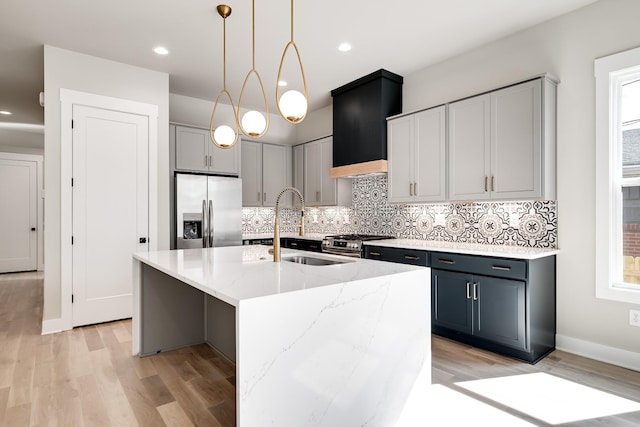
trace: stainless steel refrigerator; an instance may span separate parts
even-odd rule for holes
[[[186,174],[176,174],[175,180],[176,188],[176,245],[177,249],[229,246],[242,245],[242,182],[239,178]]]

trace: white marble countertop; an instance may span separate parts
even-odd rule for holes
[[[134,258],[206,293],[237,307],[241,301],[273,295],[391,275],[423,268],[401,264],[383,263],[376,261],[287,249],[282,249],[282,262],[273,263],[273,256],[268,253],[269,246],[259,245],[242,246],[200,249],[192,249],[135,253]],[[342,260],[347,263],[324,266],[314,266],[295,263],[285,259],[296,255],[302,255],[318,258]]]
[[[520,247],[503,245],[492,245],[450,242],[409,239],[389,239],[389,240],[364,241],[363,244],[384,247],[411,249],[439,252],[448,252],[452,253],[520,259],[536,259],[559,254],[559,249],[547,249]]]
[[[313,240],[322,241],[327,234],[315,233],[309,233],[302,236],[295,232],[291,232],[283,233],[281,231],[280,236],[282,238],[294,238],[306,240]],[[273,233],[260,233],[256,234],[243,234],[242,237],[243,240],[252,239],[266,239],[273,238]]]

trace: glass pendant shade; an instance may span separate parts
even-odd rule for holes
[[[259,112],[255,110],[250,110],[244,114],[241,120],[241,129],[246,135],[251,137],[258,138],[266,133],[267,127],[267,121],[263,115]]]
[[[276,103],[281,116],[290,123],[299,123],[303,121],[306,116],[308,109],[308,93],[306,79],[300,54],[297,46],[294,41],[294,17],[293,0],[291,0],[291,37],[284,50],[281,59],[276,82],[282,82],[282,75],[283,65],[289,48],[293,48],[297,58],[303,85],[304,94],[297,90],[289,90],[280,97],[280,85],[276,83]]]
[[[230,126],[226,125],[221,125],[216,128],[213,134],[214,139],[220,146],[227,147],[233,145],[237,138],[236,132]]]
[[[231,8],[226,5],[218,5],[217,10],[219,14],[223,19],[223,88],[217,96],[211,116],[210,123],[210,139],[214,145],[224,149],[233,147],[237,142],[239,137],[237,112],[231,96],[226,87],[226,19],[231,13]],[[227,124],[216,125],[215,120],[218,106],[222,97],[227,97],[233,113],[233,128]]]
[[[303,94],[296,90],[289,90],[280,97],[279,104],[280,112],[289,122],[298,123],[303,120],[306,115],[308,107],[307,100]]]

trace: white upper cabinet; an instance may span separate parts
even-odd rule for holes
[[[393,203],[437,202],[446,200],[446,106],[443,106],[388,120],[388,173],[389,201]]]
[[[333,165],[333,137],[327,137],[304,144],[304,194],[306,206],[351,206],[351,179],[339,179],[331,178],[330,171]]]
[[[449,200],[512,200],[516,199],[555,198],[555,119],[556,83],[546,78],[541,78],[449,104]]]
[[[217,147],[210,141],[208,129],[195,128],[182,126],[175,126],[175,132],[176,150],[175,157],[176,161],[175,170],[201,172],[225,175],[239,175],[240,159],[240,149],[238,143],[233,147],[228,149],[224,149]]]
[[[242,171],[243,193],[243,206],[275,206],[278,194],[285,188],[291,186],[292,180],[292,149],[288,146],[274,145],[242,140]],[[291,206],[292,199],[291,194],[285,194],[281,199],[281,207]]]

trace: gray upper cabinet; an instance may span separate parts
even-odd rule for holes
[[[299,190],[304,195],[304,144],[293,146],[293,187]]]
[[[449,104],[449,200],[506,200],[544,198],[555,199],[555,147],[556,83],[548,78],[543,77]]]
[[[215,146],[209,139],[209,130],[205,129],[175,125],[175,169],[182,171],[212,173],[224,175],[238,176],[240,172],[240,143],[229,149],[223,149]]]
[[[242,157],[241,161],[242,167],[242,178],[243,206],[251,207],[262,206],[262,144],[256,142],[246,141],[242,141]]]
[[[250,141],[242,141],[242,170],[243,192],[243,206],[275,206],[278,194],[286,187],[292,186],[292,149],[288,146],[266,144]],[[281,206],[292,206],[292,194],[285,194],[281,199]]]
[[[446,106],[441,106],[388,120],[388,168],[389,202],[404,203],[431,202],[446,201]]]
[[[347,206],[351,205],[351,179],[339,179],[331,178],[330,173],[333,163],[333,137],[327,137],[304,144],[304,193],[305,201],[308,206]]]

